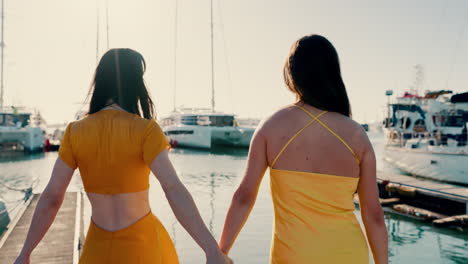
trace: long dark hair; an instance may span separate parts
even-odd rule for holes
[[[103,55],[96,69],[89,96],[92,94],[88,114],[92,114],[109,105],[108,101],[111,100],[116,103],[125,110],[148,119],[154,118],[154,104],[150,97],[144,82],[143,76],[146,69],[146,64],[143,56],[139,53],[131,49],[111,49]]]
[[[325,37],[318,35],[310,35],[301,38],[294,43],[292,47],[283,69],[284,79],[287,86],[292,92],[296,94],[297,98],[305,103],[323,110],[337,112],[349,117],[351,116],[351,110],[349,101],[343,80],[342,80],[338,55],[333,45]]]

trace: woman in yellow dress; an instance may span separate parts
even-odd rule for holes
[[[271,193],[274,206],[274,230],[271,247],[270,262],[275,264],[350,263],[362,264],[369,263],[368,243],[376,264],[388,264],[387,235],[382,209],[379,203],[376,179],[376,162],[374,152],[366,134],[359,124],[351,120],[351,110],[345,87],[341,77],[338,55],[332,44],[324,36],[312,35],[301,38],[294,44],[284,67],[284,74],[286,85],[297,97],[297,102],[278,111],[264,121],[258,128],[252,140],[245,175],[233,198],[226,220],[220,243],[220,247],[224,253],[228,253],[254,205],[261,180],[267,168],[269,168]],[[356,190],[360,198],[360,209],[367,236],[368,244],[354,213],[355,209],[353,199]]]
[[[154,119],[154,107],[145,85],[143,77],[146,66],[142,55],[132,49],[111,49],[103,56],[97,67],[92,88],[90,106],[87,116],[81,120],[72,122],[68,125],[64,134],[50,181],[39,199],[27,237],[16,264],[29,263],[32,251],[41,240],[54,220],[62,202],[67,188],[76,168],[79,168],[84,187],[92,207],[92,215],[79,264],[175,264],[179,263],[176,251],[167,231],[150,209],[148,197],[150,171],[152,171],[160,183],[172,209],[181,224],[205,252],[207,263],[218,264],[232,263],[219,249],[217,244],[203,222],[191,196],[179,179],[168,157],[168,143],[161,129]]]

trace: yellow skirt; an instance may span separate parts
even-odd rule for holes
[[[154,216],[151,212],[130,226],[114,232],[107,231],[97,226],[91,221],[79,263],[82,264],[104,264],[108,263],[117,264],[125,264],[129,263],[136,264],[144,263],[155,264],[179,264],[178,257],[174,246],[166,230],[155,215]]]

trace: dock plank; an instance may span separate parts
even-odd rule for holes
[[[423,179],[411,176],[393,174],[385,173],[379,173],[378,178],[379,181],[387,180],[393,183],[406,185],[415,187],[421,190],[426,189],[433,192],[441,192],[441,195],[446,195],[450,199],[455,199],[458,201],[463,201],[468,202],[468,188],[463,186],[454,185],[454,184],[440,182],[434,181],[427,179]],[[455,198],[450,198],[450,196],[458,196]]]
[[[75,242],[76,238],[75,232],[77,221],[81,221],[81,219],[75,219],[82,214],[77,214],[77,210],[80,210],[79,202],[80,194],[76,192],[67,192],[61,207],[54,222],[47,233],[44,238],[33,252],[31,256],[31,263],[38,264],[68,264],[73,263],[76,256]],[[39,198],[39,194],[35,194],[32,199],[31,203],[20,218],[7,237],[0,249],[0,263],[13,263],[15,259],[18,255],[24,243],[32,218],[35,209]]]

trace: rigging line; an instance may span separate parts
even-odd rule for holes
[[[13,208],[9,210],[6,207],[4,210],[0,211],[0,216],[5,213],[11,214],[13,211],[19,208],[19,206],[23,204],[24,199],[23,199],[17,203]]]
[[[36,179],[32,181],[30,188],[35,189],[39,183],[40,181],[41,180],[37,177]]]
[[[21,199],[13,200],[8,201],[3,199],[0,199],[0,201],[6,204],[9,204],[22,202],[26,199],[22,198]]]
[[[210,8],[211,32],[211,86],[212,92],[211,105],[211,109],[213,113],[215,110],[215,101],[214,82],[214,33],[213,14],[213,0],[210,0]]]
[[[0,186],[2,186],[8,189],[21,192],[27,192],[31,190],[35,187],[36,187],[40,179],[38,178],[40,177],[36,177],[36,178],[32,180],[30,185],[29,187],[21,188],[12,187],[8,185],[3,182],[0,182]]]
[[[100,19],[99,12],[100,14],[99,5],[99,0],[96,0],[96,64],[98,64],[99,60],[99,36],[100,31],[99,33],[100,22],[99,24]]]
[[[450,64],[448,74],[447,73],[446,88],[448,91],[449,87],[449,82],[452,74],[454,70],[457,58],[457,53],[460,47],[461,39],[462,41],[465,31],[466,27],[468,24],[468,9],[467,7],[466,11],[462,25],[462,26],[459,32],[458,37],[455,42],[455,46],[453,50],[452,59],[451,63]]]
[[[439,22],[435,24],[433,28],[434,28],[433,35],[430,35],[430,38],[432,38],[427,41],[431,43],[433,36],[439,36],[441,31],[443,30],[443,26],[442,26],[444,19],[445,19],[449,3],[449,1],[442,1],[442,6],[440,10],[441,10],[440,16],[438,21]],[[431,90],[430,87],[432,87],[428,84],[431,82],[427,80],[427,76],[426,75],[424,79],[426,90]],[[419,49],[419,53],[422,53],[423,49]]]
[[[22,192],[26,192],[28,188],[23,188],[23,189],[12,187],[2,182],[0,182],[0,186],[2,186],[8,189],[15,191]]]
[[[175,8],[174,35],[174,51],[173,74],[173,110],[175,113],[176,109],[176,101],[177,81],[177,55],[178,29],[178,0],[175,0]]]
[[[231,104],[231,112],[234,112],[233,99],[232,79],[231,76],[230,66],[228,54],[227,43],[225,38],[225,34],[222,9],[221,4],[220,2],[218,5],[219,20],[220,26],[220,30],[222,34],[222,40],[223,44],[224,54],[226,65],[226,70],[228,86],[229,94],[229,100]]]
[[[1,40],[0,44],[1,54],[1,77],[0,83],[1,81],[0,88],[0,111],[3,107],[4,99],[4,0],[2,0],[1,5],[1,31]]]
[[[107,45],[107,51],[109,48],[109,42],[110,44],[109,35],[109,9],[108,0],[106,0],[106,29]]]

